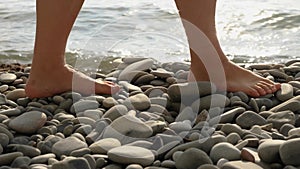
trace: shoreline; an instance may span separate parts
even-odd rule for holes
[[[227,93],[217,92],[214,85],[208,82],[186,83],[189,68],[188,64],[176,62],[170,63],[158,63],[146,58],[117,58],[110,63],[114,67],[109,74],[93,73],[89,76],[115,82],[122,86],[122,90],[117,94],[112,96],[102,95],[84,96],[75,92],[68,92],[50,97],[38,99],[30,99],[25,96],[24,87],[30,71],[30,64],[25,65],[17,64],[0,64],[0,169],[9,168],[69,169],[84,168],[88,169],[103,168],[126,168],[130,169],[151,168],[202,168],[270,168],[299,167],[300,147],[300,60],[292,60],[283,64],[257,64],[247,65],[247,69],[253,71],[282,84],[282,89],[275,93],[258,98],[252,98],[241,92]]]

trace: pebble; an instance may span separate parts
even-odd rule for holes
[[[45,154],[34,157],[31,159],[31,164],[44,164],[48,162],[48,159],[53,158],[57,157],[56,156],[56,155],[52,153],[47,153],[49,154]]]
[[[199,82],[195,83],[187,83],[175,84],[171,85],[168,89],[168,94],[173,101],[176,102],[184,101],[185,102],[190,102],[190,103],[201,97],[206,96],[212,94],[216,92],[216,86],[209,82]]]
[[[176,168],[181,169],[193,169],[197,168],[202,165],[207,164],[212,164],[212,162],[208,155],[203,151],[199,149],[193,148],[189,148],[183,152],[175,163]]]
[[[195,113],[191,107],[187,107],[183,109],[178,115],[175,120],[177,122],[181,121],[188,120],[192,123],[194,123],[195,119],[196,119],[197,113]]]
[[[70,154],[72,151],[77,150],[83,148],[87,148],[87,144],[84,142],[75,137],[68,137],[68,138],[60,140],[61,141],[56,142],[53,146],[51,151],[59,157],[63,155],[70,155]]]
[[[118,147],[122,146],[121,145],[120,141],[116,139],[112,138],[106,138],[95,142],[89,146],[89,150],[90,149],[92,153],[97,154],[105,154],[111,149]]]
[[[62,161],[55,163],[52,165],[52,169],[80,169],[78,168],[83,169],[92,169],[89,164],[87,160],[84,158],[67,158]]]
[[[118,118],[128,113],[128,110],[126,106],[122,105],[116,105],[112,107],[108,110],[107,110],[103,116],[103,118],[108,118],[112,121],[113,121]]]
[[[300,162],[298,157],[300,157],[300,138],[295,138],[297,139],[291,139],[285,142],[280,146],[279,151],[282,162],[286,165],[300,166]]]
[[[13,153],[8,153],[0,155],[0,166],[6,165],[10,165],[17,157],[20,157],[24,155],[20,152],[11,152]]]
[[[83,100],[79,101],[75,103],[72,105],[70,110],[72,114],[73,113],[84,112],[85,110],[96,109],[99,107],[99,103],[97,101],[89,100]]]
[[[266,140],[266,141],[259,145],[258,150],[258,154],[261,160],[268,163],[274,163],[279,161],[280,160],[279,149],[279,147],[286,141],[280,140]]]
[[[26,96],[25,90],[23,89],[16,89],[14,90],[9,92],[6,96],[6,98],[10,100],[15,101],[20,98],[25,98]]]
[[[0,105],[3,105],[7,103],[7,100],[6,95],[2,94],[0,94]]]
[[[143,71],[147,70],[151,68],[153,64],[154,63],[152,59],[146,59],[136,62],[133,63],[129,65],[123,70],[122,71],[119,75],[118,80],[121,81],[129,81],[129,82],[133,80],[133,79],[136,75],[136,73],[131,73],[134,71]]]
[[[0,93],[3,93],[9,89],[9,86],[5,84],[3,85],[1,85],[0,88]]]
[[[293,91],[293,86],[287,83],[282,83],[281,86],[280,90],[278,90],[275,94],[277,98],[281,101],[285,101],[291,99],[293,97],[294,89]]]
[[[13,119],[9,122],[9,127],[16,131],[20,133],[29,134],[35,133],[35,132],[45,124],[47,120],[47,116],[42,112],[36,111],[29,111],[31,112],[26,112],[17,117]]]
[[[282,111],[289,110],[293,112],[299,111],[300,109],[300,95],[298,96],[296,96],[276,106],[270,109],[269,111],[276,112]]]
[[[230,123],[234,121],[236,117],[244,112],[245,112],[246,109],[242,107],[239,107],[235,108],[226,112],[225,112],[220,115],[221,119],[220,117],[220,122],[218,123]]]
[[[250,128],[255,125],[263,125],[267,124],[267,120],[255,112],[251,111],[247,111],[243,113],[236,118],[236,123],[243,128],[247,128],[246,129]]]
[[[210,154],[210,159],[211,157],[212,161],[216,163],[219,159],[224,158],[230,161],[237,160],[239,160],[240,159],[241,151],[231,144],[229,143],[223,142],[225,143],[219,143],[212,147]]]
[[[16,168],[27,168],[30,164],[31,163],[31,159],[29,157],[23,156],[25,157],[18,157],[12,162],[11,167]]]
[[[19,152],[23,153],[24,156],[27,156],[31,158],[34,157],[39,156],[41,153],[42,152],[38,149],[34,147],[28,145],[14,144],[10,144],[7,147],[7,148],[11,148],[16,151]]]
[[[104,99],[102,103],[104,108],[109,109],[114,106],[117,105],[118,105],[117,99],[116,101],[113,97],[108,97]]]
[[[142,138],[147,138],[151,136],[153,132],[151,127],[147,125],[142,121],[138,118],[130,115],[125,115],[123,116],[118,118],[111,123],[109,127],[107,127],[103,135],[104,138],[116,138],[120,140],[124,139],[123,138],[123,137]]]
[[[122,164],[139,164],[143,166],[148,166],[152,164],[154,162],[155,158],[153,153],[149,150],[144,148],[133,146],[128,146],[124,145],[126,146],[117,147],[112,149],[108,151],[108,158],[113,161]]]
[[[17,77],[15,74],[11,73],[4,73],[0,75],[0,82],[2,83],[6,83],[7,84],[11,83],[15,81]]]
[[[151,103],[149,98],[144,94],[137,94],[135,95],[130,97],[124,101],[124,104],[130,108],[133,109],[131,108],[142,111],[144,110],[148,110],[146,109],[150,108]]]
[[[9,109],[0,111],[0,114],[8,116],[17,116],[21,114],[22,113],[20,109],[16,108],[11,108],[13,109]]]
[[[231,161],[226,163],[220,168],[223,169],[249,169],[247,168],[252,169],[263,169],[262,167],[256,164],[251,162],[237,161]]]
[[[288,124],[295,125],[296,118],[294,113],[292,111],[286,110],[287,111],[283,111],[274,113],[267,118],[267,122],[270,123],[272,123],[274,128],[278,129],[279,131],[281,127],[281,126],[285,124]]]
[[[161,68],[159,68],[153,71],[151,71],[151,75],[152,74],[158,77],[162,78],[166,78],[174,76],[174,73]]]

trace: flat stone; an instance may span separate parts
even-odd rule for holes
[[[88,162],[85,158],[65,158],[64,160],[53,164],[52,167],[52,169],[91,169],[91,168]]]
[[[87,110],[83,112],[79,113],[77,113],[77,117],[87,117],[96,121],[100,119],[101,119],[102,115],[103,117],[103,112],[101,110],[97,109],[93,110]]]
[[[256,164],[251,162],[239,161],[231,161],[226,163],[220,168],[223,169],[246,169],[248,168],[251,169],[249,168],[254,169],[263,169],[262,167]]]
[[[24,156],[27,156],[31,158],[34,157],[39,156],[41,153],[42,152],[38,149],[34,147],[26,145],[16,144],[10,144],[6,147],[11,148],[17,151],[18,152],[22,152]]]
[[[48,162],[48,159],[52,158],[56,158],[56,155],[52,153],[47,153],[49,154],[45,154],[37,156],[31,159],[31,163],[34,164],[43,164]]]
[[[230,123],[234,121],[236,117],[246,111],[246,109],[242,107],[239,107],[235,108],[226,112],[225,112],[220,115],[221,117],[219,124],[220,123]]]
[[[155,158],[153,153],[149,150],[144,148],[133,146],[128,146],[124,145],[126,146],[117,147],[112,149],[108,151],[108,158],[113,161],[122,164],[139,164],[143,166],[147,166],[152,164],[154,162]]]
[[[210,95],[200,98],[201,99],[196,101],[190,106],[192,107],[194,111],[201,111],[205,109],[208,110],[212,108],[218,107],[223,108],[229,105],[230,104],[230,100],[225,95],[217,94],[213,94],[211,95]]]
[[[6,147],[9,143],[9,137],[5,134],[3,132],[2,134],[0,130],[0,145],[2,145],[2,147]]]
[[[10,117],[11,116],[17,116],[21,114],[21,110],[17,108],[12,108],[14,109],[9,109],[0,111],[0,114],[5,115]]]
[[[151,68],[153,64],[154,63],[152,59],[146,59],[139,61],[131,64],[126,67],[120,74],[118,78],[120,82],[121,81],[130,81],[136,76],[135,74],[131,74],[131,72],[136,71],[143,71],[147,70]]]
[[[269,111],[276,112],[282,111],[289,110],[293,112],[299,111],[300,109],[300,95],[297,96],[292,98],[276,106],[269,110]]]
[[[116,105],[118,105],[117,99],[116,101],[113,97],[108,97],[104,99],[102,103],[103,107],[107,109],[108,109]]]
[[[287,134],[287,136],[300,136],[300,128],[293,128],[289,130]]]
[[[150,108],[150,100],[146,95],[141,93],[142,94],[137,94],[130,97],[124,101],[124,103],[127,107],[136,109],[141,111],[146,110],[149,108]]]
[[[247,111],[243,113],[236,118],[236,123],[243,128],[247,128],[246,129],[250,128],[255,125],[263,125],[267,124],[267,123],[266,119],[265,119],[257,113],[252,111]]]
[[[9,86],[5,84],[3,85],[1,85],[0,88],[0,93],[3,93],[9,89]]]
[[[267,118],[267,122],[270,123],[272,123],[275,128],[279,130],[280,129],[282,125],[287,124],[295,125],[296,118],[294,113],[292,111],[288,110],[284,111],[274,113]]]
[[[258,150],[258,154],[261,160],[268,163],[275,163],[279,161],[280,160],[279,147],[286,141],[280,140],[266,140],[266,141],[259,145]]]
[[[142,90],[137,86],[133,85],[126,81],[121,81],[120,80],[119,85],[123,86],[126,91],[130,93],[131,92],[135,91],[139,91],[142,92]]]
[[[81,149],[82,148],[86,148],[88,147],[86,143],[82,141],[75,137],[69,137],[65,139],[63,139],[55,143],[52,148],[52,152],[58,156],[65,155],[70,155],[71,152],[75,150]]]
[[[288,136],[289,131],[295,128],[295,126],[290,124],[286,124],[282,125],[279,131],[281,131],[279,132],[285,136]],[[300,132],[299,133],[300,135]]]
[[[0,166],[9,165],[18,157],[20,157],[24,155],[20,152],[14,152],[12,153],[8,153],[0,155]]]
[[[190,102],[190,104],[197,99],[198,99],[201,97],[206,96],[212,94],[216,92],[216,86],[209,82],[192,82],[190,83],[183,83],[175,84],[171,85],[168,89],[168,94],[172,100],[172,101],[177,102],[183,101],[184,102]]]
[[[225,124],[221,127],[221,131],[228,135],[229,134],[233,132],[234,132],[240,135],[241,136],[242,136],[244,132],[241,128],[241,127],[235,124]]]
[[[174,76],[174,73],[161,68],[159,68],[153,71],[151,71],[151,75],[152,74],[158,77],[162,78],[166,78]]]
[[[107,152],[111,149],[115,148],[116,147],[120,147],[121,145],[120,141],[116,139],[112,138],[105,138],[95,142],[89,146],[89,150],[90,149],[92,153],[97,154],[107,154]]]
[[[108,118],[112,121],[113,121],[118,118],[128,113],[128,110],[126,106],[122,105],[116,105],[112,107],[108,110],[107,110],[103,116],[103,118]]]
[[[225,143],[219,143],[213,146],[210,153],[210,157],[214,163],[215,163],[222,158],[224,158],[230,161],[237,160],[239,160],[240,159],[241,151],[231,144],[229,143],[223,142]]]
[[[300,166],[300,162],[298,157],[300,157],[300,138],[295,138],[297,139],[291,139],[287,141],[280,146],[279,151],[282,162],[286,165]]]
[[[25,98],[26,96],[25,89],[16,89],[14,90],[9,92],[6,96],[6,98],[10,100],[15,101],[20,98]]]
[[[143,84],[148,84],[153,80],[155,79],[155,76],[151,74],[147,73],[137,78],[134,82],[135,85],[139,85],[139,86]]]
[[[192,108],[191,107],[187,107],[183,109],[176,118],[175,121],[177,122],[181,121],[188,120],[192,123],[194,123],[197,116],[198,112],[194,112]]]
[[[11,83],[16,80],[17,76],[15,74],[11,73],[4,73],[0,75],[0,82],[3,83]]]
[[[29,111],[31,112],[26,112],[17,117],[13,119],[9,122],[9,127],[16,131],[20,133],[29,134],[33,134],[45,124],[47,120],[47,116],[42,112],[36,111]]]
[[[97,109],[100,105],[97,101],[89,100],[83,100],[79,101],[73,104],[71,107],[70,111],[74,114],[74,113],[83,112],[86,110],[93,109]]]
[[[294,89],[293,91],[293,86],[287,83],[283,83],[282,82],[281,87],[275,94],[278,100],[279,99],[281,101],[285,101],[291,99],[293,97]]]
[[[29,167],[30,163],[31,163],[31,159],[29,157],[25,156],[23,157],[18,157],[12,162],[11,167],[16,168],[22,168]]]
[[[291,85],[292,85],[292,86],[297,88],[300,89],[300,82],[298,81],[291,81],[287,83]],[[300,73],[298,73],[299,75],[300,78]]]
[[[208,164],[213,164],[211,160],[207,154],[203,151],[199,149],[194,148],[190,148],[190,149],[185,150],[180,156],[176,162],[175,161],[176,168],[181,169],[195,169],[201,166],[201,165]]]
[[[125,115],[121,117],[120,117],[112,122],[106,129],[104,132],[103,137],[106,138],[116,138],[120,140],[124,139],[122,138],[124,137],[143,138],[147,138],[151,136],[153,132],[151,127],[147,125],[142,121],[136,117],[129,115]]]
[[[0,94],[0,105],[3,105],[7,103],[7,100],[6,95],[2,94]]]

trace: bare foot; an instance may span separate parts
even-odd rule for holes
[[[84,95],[97,94],[113,94],[119,91],[119,86],[115,85],[114,83],[101,81],[97,81],[87,76],[80,72],[76,71],[65,64],[64,66],[56,68],[52,68],[51,70],[37,70],[32,69],[30,75],[29,79],[27,82],[25,90],[26,94],[29,98],[39,98],[51,96],[62,93],[68,91],[75,91],[80,93]]]
[[[275,83],[268,79],[262,77],[233,63],[234,62],[227,61],[229,62],[223,62],[223,68],[225,73],[226,83],[219,81],[213,81],[213,83],[217,86],[218,90],[232,92],[236,92],[241,91],[253,97],[258,97],[273,93],[280,89],[281,85],[277,83]],[[209,77],[207,73],[207,72],[202,69],[196,68],[198,67],[194,68],[193,63],[191,68],[192,72],[189,77],[188,81],[210,81]],[[226,86],[222,85],[225,84]]]

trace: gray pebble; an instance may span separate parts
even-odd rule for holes
[[[207,164],[212,164],[212,162],[208,155],[203,151],[199,149],[194,148],[190,148],[190,149],[185,150],[180,156],[178,160],[176,160],[176,164],[175,162],[176,168],[181,169],[194,169],[202,165]]]
[[[267,124],[266,118],[265,120],[263,117],[256,113],[252,111],[247,111],[243,113],[236,118],[236,123],[243,128],[247,128],[245,129],[252,127],[254,125],[263,125]]]
[[[282,82],[281,87],[275,94],[277,98],[281,101],[285,101],[291,99],[293,96],[293,86],[287,83],[283,83]]]
[[[268,163],[274,163],[279,161],[280,160],[279,149],[279,147],[286,141],[280,140],[267,140],[261,144],[260,145],[258,148],[258,154],[261,160]]]
[[[292,111],[286,110],[288,111],[283,111],[274,113],[267,118],[267,122],[270,123],[272,123],[275,128],[279,130],[280,129],[282,125],[287,124],[295,125],[296,117],[295,119],[295,115]]]
[[[216,163],[219,159],[223,158],[227,159],[231,161],[235,160],[239,160],[240,158],[241,153],[239,149],[236,148],[236,147],[229,143],[223,142],[225,143],[219,143],[212,147],[210,154],[210,159],[211,157],[212,161]]]
[[[280,146],[279,151],[282,162],[286,165],[300,166],[300,163],[299,158],[294,158],[300,156],[300,138],[295,138],[297,139],[291,139],[287,141]]]

